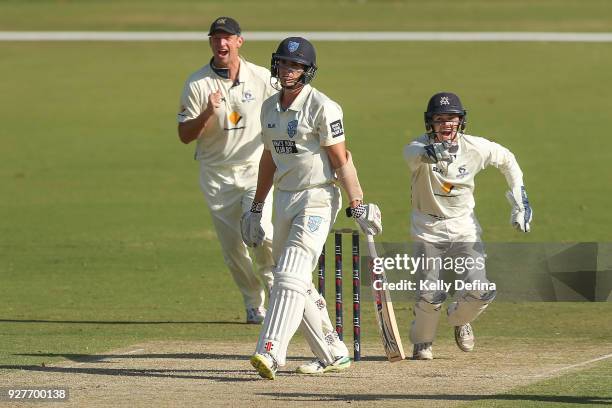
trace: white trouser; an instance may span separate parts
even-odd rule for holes
[[[452,259],[455,266],[454,274],[443,281],[453,283],[456,279],[471,283],[477,281],[484,284],[489,282],[486,277],[484,248],[480,238],[481,228],[473,212],[460,217],[448,219],[439,219],[413,210],[411,222],[411,232],[414,243],[414,251],[413,256],[432,261],[417,270],[418,288],[422,280],[431,283],[441,280],[441,264],[445,260]],[[415,319],[412,323],[410,335],[413,344],[430,342],[434,340],[442,304],[447,299],[447,293],[442,290],[419,290],[414,310]],[[461,325],[474,320],[494,298],[495,294],[487,291],[457,291],[456,300],[449,308],[448,321],[454,325]],[[467,259],[474,260],[466,264]]]
[[[271,204],[265,205],[262,217],[262,225],[266,234],[263,245],[253,250],[257,272],[255,273],[252,259],[246,246],[241,239],[240,220],[243,213],[249,210],[255,193],[258,168],[258,164],[217,168],[208,168],[201,162],[200,173],[200,185],[206,199],[219,242],[221,246],[225,263],[229,269],[235,282],[243,296],[244,303],[246,308],[256,308],[264,306],[265,298],[265,292],[271,288],[273,279],[272,237],[271,210]]]
[[[341,197],[339,189],[333,185],[294,192],[276,190],[274,198],[274,258],[277,262],[269,309],[260,334],[256,352],[261,353],[270,353],[281,366],[285,364],[287,349],[290,340],[300,325],[313,352],[318,359],[327,364],[333,362],[334,357],[348,354],[346,347],[337,337],[329,334],[329,328],[333,329],[327,311],[321,301],[312,282],[312,272],[316,266],[318,259],[341,205]]]

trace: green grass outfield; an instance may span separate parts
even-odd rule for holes
[[[34,0],[26,2],[18,0],[3,0],[0,4],[0,26],[2,30],[206,30],[214,17],[230,14],[239,20],[245,31],[257,30],[262,31],[286,30],[307,31],[362,31],[366,30],[383,31],[574,31],[605,32],[610,30],[611,3],[605,0],[535,0],[525,1],[503,0],[441,0],[431,1],[409,0],[313,0],[297,2],[236,0],[229,5],[220,1],[192,0],[165,1],[161,0],[129,0],[125,1],[91,0]]]
[[[175,116],[182,84],[188,74],[209,60],[207,43],[76,43],[0,43],[0,221],[0,365],[52,363],[67,354],[88,354],[154,339],[255,340],[259,329],[240,324],[244,318],[240,297],[224,267],[218,244],[198,186],[197,164],[191,159],[193,148],[177,142]],[[402,146],[422,132],[422,113],[429,95],[443,89],[458,92],[469,111],[469,132],[501,142],[515,153],[523,169],[535,215],[532,234],[520,235],[509,227],[504,177],[491,168],[477,178],[476,210],[487,241],[504,242],[612,241],[610,152],[606,129],[612,109],[611,86],[612,44],[491,43],[321,43],[317,45],[320,68],[314,85],[343,105],[347,137],[368,199],[379,203],[384,213],[386,241],[406,241],[409,224],[409,175],[401,155]],[[551,337],[610,344],[611,304],[565,303],[515,304],[498,302],[478,322],[479,337],[490,342],[511,343],[516,336],[545,340]],[[191,12],[177,11],[176,18],[162,19],[158,15],[168,7],[159,1],[150,6],[152,17],[116,19],[118,11],[104,13],[99,2],[34,2],[22,7],[11,1],[0,3],[0,29],[201,29],[210,23],[206,17],[230,13],[205,1]],[[608,2],[558,2],[553,10],[576,17],[563,21],[546,12],[553,2],[539,1],[540,8],[523,19],[525,9],[511,7],[506,21],[496,7],[497,23],[469,24],[482,17],[464,10],[464,18],[449,18],[445,30],[499,29],[604,31],[610,28],[604,16]],[[408,3],[351,3],[346,20],[336,25],[324,19],[298,18],[295,29],[379,29],[386,16],[402,30],[433,30],[434,18],[419,26],[417,16],[428,16],[428,8],[422,6],[403,19],[391,11]],[[513,395],[549,395],[553,395],[605,396],[609,363],[598,363],[593,369],[522,388]],[[235,14],[248,29],[290,29],[286,19],[261,20],[239,9]],[[245,43],[244,53],[250,60],[266,66],[276,43]],[[378,341],[369,298],[364,290],[364,341]],[[407,305],[400,305],[399,317],[405,337],[411,315]],[[383,10],[381,18],[365,18],[372,7]],[[122,8],[142,9],[142,3],[127,2]],[[513,404],[512,397],[499,396],[499,404]],[[26,20],[25,15],[47,17]],[[316,12],[308,6],[305,16]],[[353,226],[343,219],[338,225]]]

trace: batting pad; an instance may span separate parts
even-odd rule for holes
[[[314,284],[312,284],[312,288],[309,294],[317,306],[319,310],[323,332],[327,343],[330,348],[331,352],[335,358],[345,356],[349,356],[349,351],[345,343],[341,341],[329,316],[326,306],[326,301],[318,292],[315,288]]]
[[[312,351],[317,358],[319,360],[327,365],[333,363],[334,357],[328,344],[326,343],[322,327],[321,316],[317,307],[310,297],[306,296],[304,313],[302,322],[300,327]]]
[[[415,318],[412,323],[410,333],[410,339],[412,344],[416,344],[433,342],[435,338],[437,327],[439,320],[442,303],[430,303],[420,298],[415,305],[414,310],[414,314]]]
[[[460,326],[474,321],[487,307],[491,303],[495,297],[497,291],[491,291],[478,294],[476,298],[474,294],[468,293],[463,294],[458,300],[449,305],[447,313],[447,320],[450,325],[455,326]]]
[[[300,280],[302,289],[304,293],[312,284],[312,273],[315,263],[312,256],[308,252],[297,246],[288,246],[283,251],[275,270],[275,279],[281,276],[285,276],[289,278]]]
[[[338,337],[332,324],[327,311],[325,299],[319,293],[311,282],[311,287],[307,292],[305,307],[304,317],[301,328],[307,341],[316,357],[321,361],[327,364],[331,363],[338,357],[348,356],[349,352],[345,344]]]
[[[302,281],[293,277],[284,275],[276,275],[272,289],[269,303],[269,307],[260,334],[256,351],[258,353],[268,353],[272,355],[280,366],[285,365],[287,349],[289,342],[297,330],[302,320],[304,314],[304,310],[306,289]]]

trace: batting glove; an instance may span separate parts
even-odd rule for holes
[[[446,162],[450,164],[454,161],[454,157],[449,151],[450,146],[451,148],[451,143],[445,141],[440,143],[434,143],[424,146],[426,152],[429,159],[434,163],[442,161]]]
[[[245,212],[242,216],[240,221],[242,238],[244,243],[249,247],[256,247],[262,245],[265,234],[261,224],[262,211],[264,203],[253,202],[250,211]]]
[[[530,206],[524,185],[519,187],[516,187],[511,190],[506,192],[506,196],[511,206],[512,206],[510,222],[517,230],[524,232],[530,232],[530,222],[532,221],[533,211]]]
[[[376,204],[366,204],[361,203],[357,207],[353,208],[348,207],[346,210],[346,215],[355,219],[356,222],[365,234],[374,236],[382,233],[382,221],[380,209]]]

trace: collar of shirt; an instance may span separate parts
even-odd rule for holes
[[[239,57],[240,62],[240,66],[238,74],[236,80],[232,86],[236,86],[240,84],[245,82],[249,75],[248,74],[245,60],[241,57]],[[228,80],[229,78],[229,68],[219,68],[214,65],[214,58],[211,58],[209,63],[212,70],[219,76],[223,79]]]
[[[306,100],[312,91],[313,88],[307,83],[302,89],[297,97],[287,109],[288,110],[296,111],[297,112],[301,110]],[[281,92],[278,92],[277,95],[276,110],[279,112],[283,111],[280,104]]]

